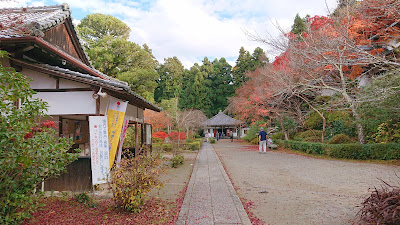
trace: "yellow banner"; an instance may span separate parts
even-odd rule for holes
[[[115,158],[116,152],[117,150],[120,137],[124,119],[127,103],[117,99],[111,98],[113,99],[110,99],[109,107],[107,112],[108,124],[109,149],[110,159],[110,168],[112,168]]]

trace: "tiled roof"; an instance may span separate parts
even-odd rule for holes
[[[238,125],[242,123],[242,121],[238,120],[226,115],[221,111],[219,111],[219,113],[213,117],[202,123],[203,125],[210,126],[227,126]]]
[[[111,90],[116,91],[121,91],[132,96],[136,99],[144,103],[144,107],[152,110],[159,111],[162,109],[147,100],[133,91],[131,89],[127,83],[122,81],[117,80],[113,78],[109,78],[108,80],[97,77],[87,74],[81,73],[71,70],[45,64],[35,64],[19,60],[11,59],[15,62],[25,65],[31,65],[31,66],[60,74],[64,78],[98,86]]]
[[[63,23],[66,18],[70,17],[71,13],[67,4],[51,6],[36,7],[20,8],[11,8],[1,9],[0,18],[0,37],[12,37],[33,36],[42,37],[44,32],[56,26],[61,23]]]

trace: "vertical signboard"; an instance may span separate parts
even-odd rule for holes
[[[92,177],[92,181],[93,185],[97,184],[106,183],[108,174],[110,170],[109,152],[108,131],[107,116],[89,116],[89,129],[90,139],[91,159]]]
[[[127,106],[127,102],[122,101],[118,99],[111,98],[109,103],[108,112],[107,110],[108,124],[108,129],[109,151],[109,155],[110,167],[112,167],[114,162],[116,153],[118,146],[122,129],[125,113]]]

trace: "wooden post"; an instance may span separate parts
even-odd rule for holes
[[[137,157],[139,152],[138,149],[139,151],[139,137],[138,126],[138,122],[135,122],[135,157]]]

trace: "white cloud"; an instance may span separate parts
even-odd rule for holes
[[[297,12],[303,17],[308,14],[312,16],[316,14],[321,15],[327,15],[325,0],[308,0],[304,1],[292,0],[266,0],[262,1],[256,0],[142,0],[137,1],[121,0],[117,1],[103,0],[67,0],[72,9],[77,8],[88,14],[96,12],[113,15],[121,19],[130,26],[132,31],[130,39],[139,44],[147,44],[152,50],[157,59],[162,63],[164,58],[177,56],[187,68],[200,61],[206,56],[210,58],[237,58],[240,46],[252,52],[255,47],[259,46],[266,49],[262,44],[253,42],[246,37],[244,29],[252,33],[256,32],[262,37],[267,33],[274,35],[279,34],[273,24],[277,23],[285,29],[289,29]],[[327,0],[328,5],[331,10],[336,4],[336,0]],[[40,1],[28,0],[20,0],[29,5]],[[58,4],[65,2],[65,0],[52,0]]]

